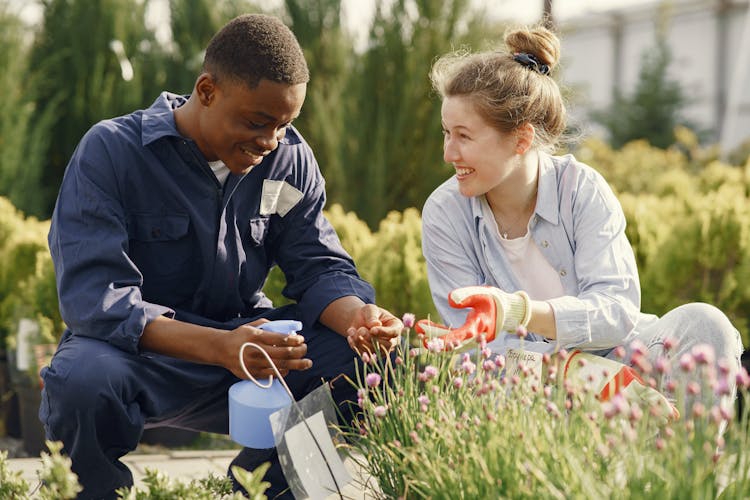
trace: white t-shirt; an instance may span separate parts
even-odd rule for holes
[[[481,201],[483,213],[491,227],[495,227],[495,234],[505,253],[512,270],[524,291],[534,300],[547,300],[565,295],[559,274],[547,261],[532,238],[528,226],[525,236],[511,239],[506,239],[502,237],[497,226],[497,222],[485,197],[482,197]]]
[[[208,162],[209,165],[220,184],[223,186],[230,172],[229,168],[220,160],[216,160],[218,161]]]

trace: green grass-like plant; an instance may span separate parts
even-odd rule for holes
[[[667,421],[658,411],[618,397],[604,403],[597,399],[588,384],[574,385],[559,376],[566,352],[544,357],[543,377],[524,375],[509,377],[502,375],[506,360],[487,351],[453,355],[431,345],[432,349],[409,348],[409,341],[391,358],[366,357],[365,371],[358,376],[360,420],[345,429],[354,456],[366,457],[359,465],[378,483],[374,493],[383,498],[617,498],[747,498],[750,494],[747,412],[736,420],[726,398],[719,397],[727,374],[714,374],[703,358],[673,369],[692,369],[702,382],[685,390],[669,387],[679,406],[685,408],[679,420]],[[655,372],[643,375],[659,387],[660,375]],[[743,371],[737,377],[746,392],[747,373]],[[691,402],[694,395],[701,394],[700,402]],[[729,424],[723,435],[719,429]]]

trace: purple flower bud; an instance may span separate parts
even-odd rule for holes
[[[657,373],[664,375],[668,374],[670,372],[671,366],[668,360],[664,357],[660,357],[656,360],[655,367]]]
[[[469,361],[464,361],[461,366],[464,373],[469,374],[471,374],[475,372],[476,366],[473,362]]]
[[[414,326],[415,322],[415,315],[411,313],[405,313],[402,318],[402,322],[405,328],[411,328]]]
[[[694,359],[691,355],[686,353],[681,356],[679,363],[681,368],[684,372],[688,373],[693,371],[695,367],[695,363]]]
[[[387,412],[387,408],[385,406],[379,405],[374,408],[373,413],[375,416],[381,418],[385,416]]]
[[[418,402],[422,405],[429,405],[430,401],[429,397],[423,394],[418,397]]]
[[[630,347],[631,351],[635,354],[643,355],[647,352],[647,348],[645,344],[641,341],[637,339],[631,342]]]
[[[505,356],[501,354],[497,354],[494,360],[496,366],[500,369],[504,368],[505,364]]]
[[[377,387],[380,383],[382,379],[382,377],[377,373],[369,373],[366,377],[366,383],[368,387]]]
[[[463,379],[460,377],[455,377],[453,380],[453,385],[456,389],[460,389],[463,385]]]
[[[427,348],[430,352],[439,353],[445,351],[445,342],[440,338],[433,338],[427,342]]]
[[[523,339],[527,337],[528,333],[527,328],[523,325],[518,325],[515,332],[517,336],[521,339]]]
[[[706,365],[713,364],[715,360],[715,356],[713,348],[709,345],[705,344],[701,344],[693,347],[691,352],[695,361],[698,365]]]
[[[677,344],[677,340],[673,337],[666,337],[663,342],[663,346],[665,350],[665,351],[669,351],[673,349]]]

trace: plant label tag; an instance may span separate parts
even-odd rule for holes
[[[318,411],[303,422],[295,425],[283,434],[296,472],[308,497],[312,499],[324,499],[335,493],[352,480],[343,462],[335,449],[322,411]]]
[[[531,381],[537,385],[540,383],[542,376],[542,355],[541,353],[520,349],[508,348],[505,355],[506,361],[506,379],[516,375],[522,380]]]

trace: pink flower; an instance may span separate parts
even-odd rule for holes
[[[614,355],[619,359],[624,359],[626,355],[626,351],[624,347],[625,346],[617,346],[614,350]]]
[[[463,362],[461,366],[463,371],[467,374],[471,374],[475,372],[476,366],[474,363],[469,360]]]
[[[664,357],[660,357],[656,361],[655,367],[656,371],[660,374],[665,375],[669,373],[671,368],[669,361]]]
[[[658,451],[659,450],[660,451],[664,449],[666,445],[666,443],[664,439],[662,438],[657,438],[655,441],[655,445]]]
[[[429,378],[433,378],[437,376],[438,372],[438,370],[435,366],[429,365],[425,367],[424,372]]]
[[[382,379],[382,377],[377,373],[369,373],[366,377],[366,383],[368,387],[377,387],[380,383]]]
[[[527,337],[528,333],[526,327],[522,325],[519,325],[516,329],[515,334],[521,339],[523,339]]]
[[[367,352],[363,352],[361,356],[362,362],[365,364],[369,364],[370,362],[370,356]]]
[[[687,390],[688,394],[692,395],[696,395],[700,393],[701,391],[700,385],[696,382],[692,381],[687,384]]]
[[[409,356],[410,358],[414,358],[418,356],[419,352],[419,349],[417,348],[411,348],[409,351]]]
[[[503,369],[505,365],[505,356],[501,354],[499,354],[495,356],[494,360],[495,364],[499,369]]]
[[[651,373],[652,369],[651,363],[648,360],[643,354],[633,353],[631,361],[632,366],[636,367],[641,373],[646,374]]]
[[[445,351],[445,344],[443,340],[439,338],[433,338],[427,342],[427,348],[430,352],[439,353]]]
[[[487,372],[493,372],[496,368],[494,361],[487,359],[485,359],[482,364],[483,369]]]
[[[673,349],[677,344],[677,340],[673,337],[666,337],[663,342],[663,346],[665,350],[665,351],[669,351]]]
[[[559,410],[556,405],[552,402],[548,401],[546,405],[546,411],[551,415],[554,417],[559,417],[561,414]]]
[[[423,394],[418,397],[418,401],[420,404],[421,405],[429,405],[430,401],[429,397]]]
[[[373,410],[374,415],[377,417],[381,418],[385,416],[387,412],[387,408],[386,407],[382,405],[377,405]]]
[[[641,341],[637,339],[631,342],[630,347],[631,350],[633,354],[644,355],[647,351],[647,346]]]
[[[414,326],[415,320],[415,315],[411,313],[405,313],[402,317],[402,322],[405,328],[411,328]]]
[[[684,372],[688,373],[693,371],[695,367],[695,360],[691,355],[686,353],[681,356],[679,363],[681,368]]]
[[[402,357],[397,355],[394,361],[397,366],[400,366],[404,364],[404,361]]]
[[[702,403],[698,402],[697,402],[693,404],[692,413],[695,418],[700,418],[704,416],[706,411],[705,407]]]
[[[715,360],[715,356],[713,348],[710,345],[704,344],[693,346],[691,351],[693,358],[698,365],[712,365]]]
[[[463,385],[463,379],[460,377],[455,377],[453,380],[453,385],[456,389],[460,389]]]
[[[737,373],[735,379],[736,377],[736,383],[738,387],[743,387],[745,388],[750,387],[750,376],[747,371],[745,367],[741,367]]]
[[[726,378],[722,377],[718,384],[716,388],[716,394],[722,396],[727,396],[731,394],[733,389]]]

